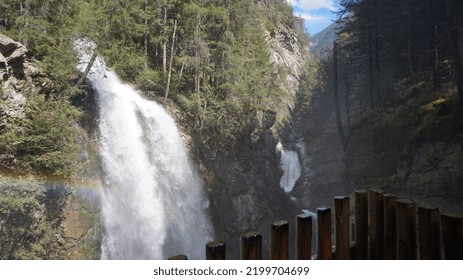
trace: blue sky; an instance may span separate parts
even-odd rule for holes
[[[312,36],[319,32],[331,24],[336,17],[337,16],[331,12],[336,11],[339,7],[339,0],[287,0],[288,3],[293,7],[295,14],[301,17],[305,20],[305,25],[308,32]]]

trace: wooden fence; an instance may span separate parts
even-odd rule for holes
[[[354,215],[350,214],[350,198],[346,196],[339,196],[334,198],[334,211],[333,216],[330,208],[322,207],[317,209],[316,230],[316,258],[324,260],[335,259],[343,260],[350,259],[364,260],[369,259],[463,259],[463,216],[440,214],[439,208],[417,207],[414,201],[398,199],[392,194],[387,194],[380,190],[358,190],[354,194],[355,198]],[[312,258],[312,232],[313,220],[311,215],[300,214],[296,218],[295,259],[306,260]],[[278,221],[271,224],[269,248],[269,257],[273,260],[289,259],[289,223],[285,221]],[[244,260],[257,260],[262,259],[262,236],[257,232],[253,231],[242,235],[240,245],[240,258]],[[224,260],[226,255],[226,244],[221,241],[212,241],[205,246],[206,260]],[[178,255],[168,259],[177,260],[186,260],[188,256]],[[334,224],[335,234],[331,231]]]

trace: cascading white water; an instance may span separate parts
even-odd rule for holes
[[[297,152],[293,151],[288,151],[284,149],[282,144],[279,142],[277,145],[276,149],[280,154],[280,168],[284,171],[280,181],[280,185],[283,190],[287,193],[291,192],[294,187],[296,182],[299,178],[301,174],[301,168]]]
[[[108,187],[103,190],[102,199],[102,212],[103,230],[102,259],[164,259],[170,256],[182,253],[193,259],[204,259],[204,246],[212,237],[212,228],[206,213],[208,202],[205,198],[200,180],[191,165],[173,118],[160,106],[154,102],[145,99],[129,85],[122,83],[113,71],[107,70],[102,60],[98,58],[88,77],[96,93],[99,110],[99,153],[104,173],[104,182]],[[92,47],[92,42],[80,40],[76,43],[81,59],[79,69],[83,71],[90,58],[90,53],[83,51],[83,46]]]

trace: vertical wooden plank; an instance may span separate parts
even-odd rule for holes
[[[383,194],[384,202],[384,237],[383,258],[386,260],[392,260],[397,259],[397,230],[396,207],[396,201],[397,199],[395,195],[391,194]]]
[[[262,238],[259,232],[251,231],[241,236],[240,252],[240,256],[241,260],[261,260],[262,258]]]
[[[309,215],[301,214],[296,217],[296,259],[301,260],[310,260],[312,255],[312,217]]]
[[[346,260],[350,259],[350,236],[349,227],[350,223],[349,206],[350,201],[348,196],[338,196],[334,198],[335,212],[336,245],[336,259],[341,260]]]
[[[425,260],[437,260],[441,259],[441,255],[440,222],[440,216],[438,208],[434,208],[418,207],[418,219],[419,241],[419,245],[420,259]]]
[[[397,213],[398,247],[398,256],[400,260],[414,260],[417,258],[416,249],[417,242],[416,233],[416,208],[415,202],[408,200],[400,199],[396,201]]]
[[[331,209],[326,207],[317,208],[317,259],[322,260],[327,260],[332,259],[332,254],[331,249],[332,245],[331,236]]]
[[[356,259],[355,246],[355,236],[356,232],[355,223],[352,221],[351,220],[350,227],[350,259]]]
[[[462,260],[463,258],[463,216],[445,215],[441,216],[444,250],[445,260]]]
[[[355,259],[360,260],[366,260],[368,257],[368,192],[365,190],[356,190],[355,193],[355,255]]]
[[[185,255],[181,254],[179,255],[173,256],[168,258],[168,260],[188,260],[188,257]]]
[[[370,259],[374,260],[378,260],[383,259],[384,228],[384,198],[383,200],[384,190],[370,190],[370,224]]]
[[[220,240],[216,240],[206,244],[206,260],[225,260],[226,258],[226,243]]]
[[[270,237],[270,260],[288,260],[289,256],[289,252],[288,248],[289,244],[289,225],[287,221],[281,220],[271,224]]]

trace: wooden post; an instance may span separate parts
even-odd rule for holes
[[[259,232],[251,231],[241,236],[240,259],[243,260],[261,260],[262,258],[262,238]]]
[[[368,257],[368,192],[365,190],[356,190],[355,193],[355,228],[356,232],[355,237],[355,258],[358,260],[366,260]]]
[[[440,222],[440,216],[438,208],[432,208],[418,207],[418,219],[419,239],[419,243],[420,259],[425,260],[437,260],[441,259],[441,255]]]
[[[301,214],[296,217],[296,260],[310,260],[312,253],[312,248],[311,244],[312,240],[312,216],[304,214]]]
[[[392,194],[383,194],[384,202],[384,245],[383,256],[385,260],[392,260],[397,259],[397,230],[396,207],[396,196]]]
[[[356,259],[355,246],[355,240],[356,236],[355,235],[356,233],[355,222],[351,221],[350,224],[350,259]]]
[[[320,260],[327,260],[332,259],[332,254],[331,249],[332,245],[331,238],[331,209],[326,207],[317,208],[317,258]]]
[[[179,255],[173,256],[167,259],[170,260],[188,260],[188,257],[185,255],[181,254]]]
[[[289,243],[289,225],[287,221],[281,220],[271,224],[270,237],[270,260],[289,260],[289,253],[288,249]]]
[[[207,243],[206,248],[206,260],[225,260],[226,258],[226,243],[220,240],[217,240]]]
[[[416,255],[416,215],[415,202],[408,200],[403,199],[399,199],[396,204],[397,210],[397,218],[398,240],[398,252],[400,260],[415,260],[417,256]]]
[[[383,259],[384,230],[384,197],[383,199],[384,191],[382,190],[370,190],[370,224],[370,259],[374,260],[378,260]]]
[[[350,236],[349,227],[350,223],[349,206],[350,201],[348,196],[338,196],[334,198],[335,212],[336,245],[336,259],[341,260],[346,260],[350,259]]]
[[[445,215],[441,216],[444,250],[445,260],[463,260],[463,216]]]

